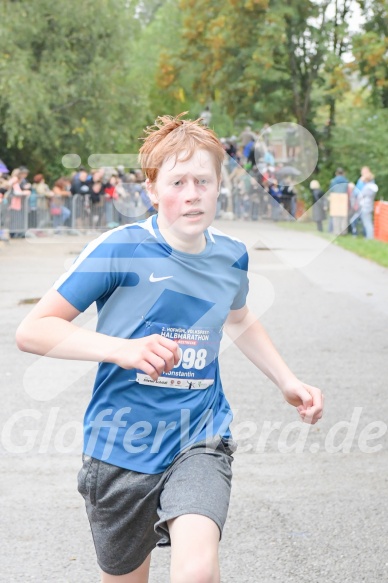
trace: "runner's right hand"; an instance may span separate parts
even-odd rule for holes
[[[112,361],[120,367],[128,370],[134,368],[142,370],[145,374],[149,375],[153,380],[157,380],[162,373],[171,371],[180,359],[180,349],[177,343],[172,340],[158,334],[154,334],[149,336],[137,339],[130,339],[123,342],[119,349],[115,351]]]

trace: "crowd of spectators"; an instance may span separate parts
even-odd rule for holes
[[[221,139],[229,156],[228,169],[229,186],[232,202],[232,210],[235,218],[242,218],[246,220],[256,220],[260,218],[269,218],[275,221],[295,217],[297,205],[297,189],[295,182],[300,174],[297,161],[300,150],[295,124],[289,124],[283,135],[282,156],[277,159],[273,145],[271,126],[266,124],[255,132],[247,125],[238,137]],[[373,214],[374,202],[378,189],[374,176],[369,167],[365,166],[360,169],[360,176],[352,183],[342,168],[338,168],[326,191],[322,190],[321,186],[317,180],[311,180],[310,187],[312,208],[311,215],[319,231],[323,231],[324,221],[329,217],[327,231],[333,231],[333,221],[329,215],[330,207],[330,193],[347,194],[348,206],[345,220],[349,225],[346,231],[354,236],[361,235],[371,240],[374,235]],[[225,201],[222,208],[226,208]]]
[[[361,234],[368,239],[373,239],[374,235],[373,213],[375,197],[379,189],[375,181],[375,177],[368,166],[363,166],[360,171],[360,175],[356,182],[351,182],[347,177],[343,168],[337,168],[335,175],[330,182],[328,193],[347,194],[347,220],[348,226],[347,231],[354,236]],[[316,222],[318,231],[323,231],[323,222],[326,218],[329,207],[329,200],[323,196],[325,194],[317,180],[313,180],[310,184],[311,191],[314,203],[312,218]],[[333,229],[333,221],[329,217],[328,230],[330,233]]]
[[[223,174],[223,180],[221,195],[225,193],[224,197],[221,196],[220,215],[228,211],[232,212],[234,218],[254,221],[262,218],[276,220],[295,218],[297,194],[295,186],[295,177],[300,174],[294,163],[298,152],[295,147],[291,150],[287,149],[288,140],[287,131],[284,137],[284,147],[280,147],[281,155],[276,156],[272,141],[272,130],[268,123],[254,132],[250,126],[246,126],[239,136],[221,139],[227,154],[226,167],[227,172]],[[225,200],[225,196],[229,196],[230,204]]]
[[[22,220],[26,212],[28,213],[28,229],[38,229],[51,226],[58,231],[71,225],[82,228],[114,227],[124,223],[133,222],[155,212],[145,189],[144,176],[140,169],[125,173],[122,167],[89,170],[81,167],[70,177],[65,176],[58,179],[50,187],[41,173],[28,180],[29,172],[27,168],[23,167],[12,170],[10,175],[0,175],[0,205],[8,212],[8,223],[11,237],[24,236]],[[76,199],[78,204],[74,205]]]
[[[41,172],[30,179],[27,167],[16,168],[11,174],[0,174],[0,208],[7,208],[10,236],[25,236],[21,225],[22,211],[28,212],[28,229],[38,229],[50,226],[59,231],[64,227],[89,228],[110,228],[144,218],[155,212],[147,193],[143,173],[139,168],[128,172],[123,166],[115,168],[101,168],[90,170],[81,167],[69,177],[65,176],[55,180],[50,188]],[[295,217],[297,206],[297,190],[295,183],[299,175],[297,160],[301,154],[294,124],[288,124],[279,146],[279,136],[275,141],[268,123],[254,131],[247,125],[239,135],[221,139],[227,154],[222,172],[222,180],[216,218],[256,221],[260,219],[283,220]],[[329,186],[329,192],[348,193],[350,226],[348,232],[357,235],[360,231],[368,238],[373,238],[373,202],[378,189],[370,169],[366,166],[361,169],[361,174],[356,183],[349,182],[343,169],[338,168]],[[329,209],[328,200],[318,181],[313,179],[310,184],[311,197],[313,202],[312,218],[321,232]],[[205,124],[210,123],[211,115],[208,107],[203,114]],[[332,231],[332,220],[327,228]]]

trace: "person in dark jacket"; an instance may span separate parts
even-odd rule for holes
[[[349,179],[347,178],[343,169],[339,167],[336,170],[334,178],[330,182],[329,188],[330,192],[337,193],[341,193],[339,194],[346,193],[347,195],[348,189]],[[329,222],[329,232],[333,232],[333,219],[334,218],[330,217]]]
[[[349,180],[346,176],[343,169],[338,167],[335,173],[335,177],[331,180],[329,188],[332,192],[339,193],[347,193],[347,189],[349,181]]]
[[[70,191],[73,196],[78,194],[85,195],[90,195],[90,180],[87,172],[85,168],[81,167],[78,172],[73,178],[71,184]]]
[[[282,195],[281,199],[285,209],[291,216],[295,218],[296,210],[296,192],[293,186],[292,179],[291,177],[287,177],[283,180],[282,191]]]
[[[281,205],[282,192],[278,184],[277,179],[273,178],[271,181],[269,189],[271,209],[271,219],[277,222],[280,218],[282,208]]]
[[[310,184],[310,188],[314,203],[312,209],[312,218],[316,223],[318,231],[323,231],[322,223],[326,216],[325,204],[326,202],[324,198],[323,199],[324,193],[320,187],[320,183],[316,180],[312,180]]]

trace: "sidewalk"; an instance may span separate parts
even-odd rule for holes
[[[225,341],[220,359],[225,391],[235,413],[233,432],[240,445],[234,461],[234,482],[229,517],[221,544],[221,583],[336,583],[387,582],[388,562],[386,554],[388,498],[385,470],[388,466],[387,439],[388,404],[385,391],[388,375],[388,270],[339,248],[314,235],[284,230],[267,223],[217,221],[214,226],[247,242],[250,258],[250,305],[263,322],[285,360],[302,380],[322,388],[326,398],[325,416],[314,428],[299,424],[294,409],[283,402],[279,391],[236,350]],[[80,464],[80,433],[83,414],[89,398],[95,365],[39,358],[19,352],[14,345],[15,327],[32,306],[18,302],[41,297],[92,237],[63,237],[47,240],[14,240],[0,250],[1,384],[3,395],[1,413],[0,470],[3,476],[0,487],[0,583],[35,581],[42,583],[98,583],[99,577],[83,502],[76,489],[76,477]],[[169,550],[155,550],[151,568],[151,583],[168,583]],[[80,323],[93,322],[93,310],[81,316]]]

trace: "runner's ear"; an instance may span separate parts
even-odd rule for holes
[[[151,195],[154,189],[154,185],[150,180],[149,178],[146,178],[145,183],[146,188],[148,193]]]
[[[145,182],[145,185],[150,198],[153,205],[158,205],[158,195],[156,187],[156,183],[151,182],[148,177]]]

